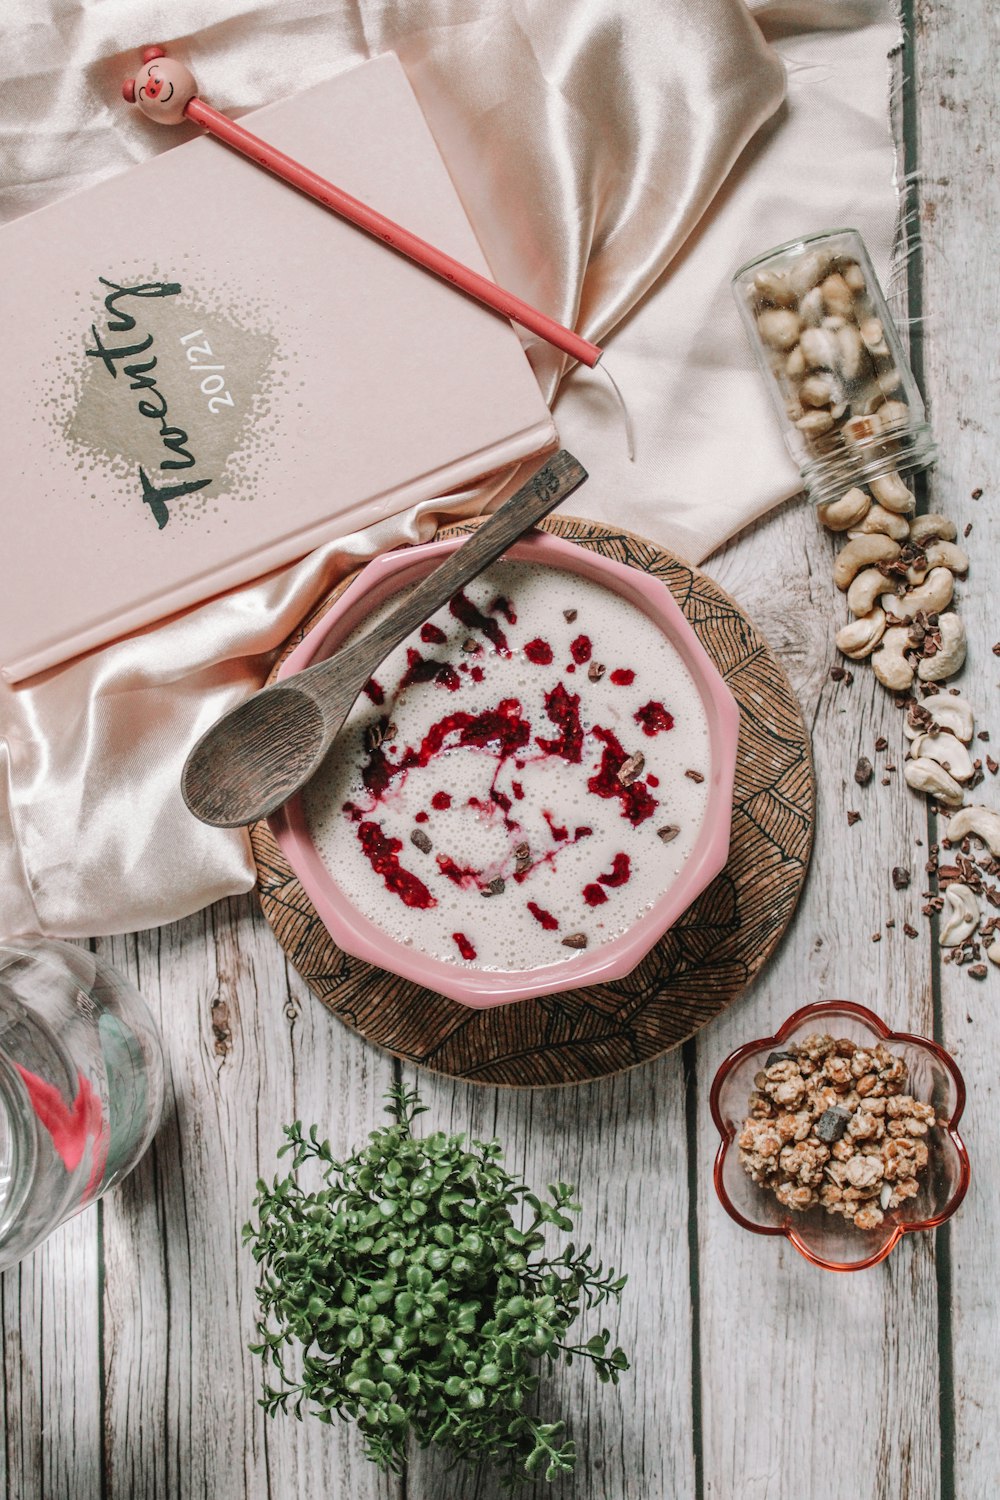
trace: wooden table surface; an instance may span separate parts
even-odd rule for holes
[[[849,686],[831,681],[832,635],[844,608],[831,583],[832,544],[807,506],[793,502],[710,560],[707,568],[755,618],[783,660],[811,724],[819,787],[817,842],[805,895],[779,952],[743,1000],[681,1050],[606,1083],[561,1091],[495,1092],[404,1071],[430,1105],[429,1126],[500,1135],[512,1166],[538,1185],[560,1178],[580,1185],[584,1235],[630,1276],[617,1331],[634,1364],[615,1391],[575,1369],[553,1378],[545,1401],[568,1418],[580,1452],[578,1476],[553,1492],[586,1500],[779,1500],[984,1500],[998,1488],[996,1245],[1000,1236],[998,1058],[1000,1050],[1000,973],[979,983],[943,964],[920,909],[922,863],[936,827],[896,774],[889,787],[855,785],[854,763],[884,733],[901,765],[901,715],[862,665]],[[37,1253],[0,1279],[4,1369],[0,1491],[9,1500],[284,1500],[288,1497],[495,1497],[493,1481],[417,1454],[404,1481],[386,1478],[365,1462],[353,1431],[262,1416],[259,1371],[246,1346],[252,1333],[256,1268],[239,1241],[259,1174],[271,1175],[283,1120],[317,1120],[342,1151],[374,1125],[398,1066],[330,1018],[289,968],[250,896],[157,931],[100,942],[101,951],[133,977],[159,1015],[173,1073],[165,1122],[147,1158],[122,1188],[57,1232]],[[934,1236],[908,1236],[881,1268],[847,1278],[816,1272],[785,1243],[748,1236],[724,1215],[710,1184],[715,1138],[706,1100],[715,1067],[735,1044],[766,1032],[803,1001],[837,995],[865,1000],[899,1027],[939,1036],[956,1055],[970,1090],[964,1131],[973,1156],[973,1186],[956,1219]],[[1000,220],[999,21],[994,7],[909,0],[903,89],[897,102],[909,196],[923,251],[909,261],[915,359],[941,451],[926,499],[972,530],[973,573],[962,591],[971,647],[964,688],[1000,741],[1000,663],[990,650],[1000,633],[1000,528],[996,503],[1000,426],[996,321],[1000,282],[992,229]],[[888,871],[898,863],[919,872],[908,893],[893,892]]]

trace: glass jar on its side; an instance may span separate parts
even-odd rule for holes
[[[138,991],[125,976],[88,950],[64,942],[32,936],[0,941],[0,1270],[8,1268],[34,1249],[59,1224],[97,1199],[133,1168],[148,1146],[159,1122],[163,1098],[163,1059],[155,1026]]]
[[[902,470],[922,469],[934,461],[935,448],[918,389],[862,239],[856,230],[845,229],[810,235],[771,250],[740,268],[733,278],[734,293],[759,365],[767,381],[789,451],[800,470],[809,498],[819,505],[837,500],[853,487]]]

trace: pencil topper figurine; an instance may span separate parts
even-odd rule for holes
[[[176,125],[184,119],[186,106],[197,93],[195,78],[187,67],[175,59],[167,57],[163,48],[152,46],[145,49],[142,55],[143,66],[135,77],[124,80],[122,90],[123,96],[129,103],[136,103],[149,118],[161,124]]]

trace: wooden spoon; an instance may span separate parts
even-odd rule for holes
[[[194,746],[182,770],[181,789],[186,805],[198,819],[216,826],[237,827],[269,815],[315,774],[365,684],[390,652],[586,479],[587,473],[571,454],[561,449],[439,566],[411,589],[402,603],[365,637],[318,664],[262,690],[218,720]]]

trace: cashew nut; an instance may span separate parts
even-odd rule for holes
[[[797,296],[801,298],[826,277],[832,264],[830,255],[826,251],[814,250],[796,259],[788,272],[789,283]]]
[[[895,626],[886,630],[880,647],[872,657],[872,668],[879,681],[892,691],[904,691],[912,685],[915,669],[903,654],[909,640],[909,629],[905,626]]]
[[[846,323],[843,327],[837,330],[836,335],[840,370],[845,379],[855,381],[861,373],[865,357],[864,345],[856,327],[851,323]]]
[[[801,325],[801,321],[797,313],[787,308],[769,308],[761,312],[757,320],[757,328],[762,340],[772,348],[781,351],[790,350],[797,342]]]
[[[972,805],[964,808],[953,817],[949,823],[946,836],[950,844],[960,843],[966,836],[974,835],[983,841],[995,857],[1000,856],[1000,813],[981,805]]]
[[[870,654],[878,644],[885,631],[885,614],[881,608],[877,608],[844,626],[837,633],[835,640],[838,649],[845,655],[853,659],[859,660]]]
[[[850,287],[842,275],[834,272],[823,280],[819,287],[827,313],[847,319],[853,317],[854,300]]]
[[[935,761],[927,757],[921,757],[905,761],[903,768],[905,780],[913,789],[924,793],[946,806],[961,807],[964,795],[961,787],[957,781]]]
[[[948,885],[944,893],[944,906],[942,910],[939,942],[942,947],[953,947],[962,943],[974,933],[980,923],[980,911],[977,897],[967,885],[956,882]]]
[[[940,566],[946,567],[954,574],[964,575],[969,569],[969,557],[963,548],[950,541],[944,540],[936,540],[926,550],[926,565],[928,569]]]
[[[935,655],[919,660],[917,671],[921,681],[943,681],[959,671],[965,661],[967,645],[966,629],[960,617],[952,611],[939,616],[940,645]]]
[[[863,520],[871,505],[870,497],[860,488],[855,487],[846,492],[840,499],[818,507],[818,514],[823,524],[832,531],[847,531]]]
[[[951,733],[945,732],[936,735],[922,734],[914,740],[908,753],[911,758],[929,758],[943,766],[956,781],[965,782],[973,777],[975,769],[971,755],[965,745]]]
[[[807,367],[814,369],[820,368],[831,369],[836,366],[839,346],[836,335],[828,329],[807,327],[802,331],[800,345]]]
[[[880,432],[880,423],[877,413],[851,417],[844,425],[843,434],[845,441],[856,447],[863,446],[870,442]]]
[[[798,396],[803,406],[820,408],[829,406],[834,400],[837,393],[833,379],[829,375],[813,374],[803,381],[798,391]]]
[[[802,380],[805,374],[805,357],[797,343],[784,364],[784,372],[791,381]]]
[[[986,956],[995,964],[1000,966],[1000,934],[993,939],[990,945],[986,949]]]
[[[867,513],[862,522],[850,535],[881,533],[901,542],[908,537],[910,528],[906,518],[875,503]]]
[[[956,695],[939,693],[925,699],[921,706],[929,713],[933,725],[939,729],[948,731],[964,742],[969,743],[973,736],[975,723],[972,707],[967,701]],[[916,739],[924,730],[911,726],[908,715],[904,723],[904,733],[908,739]]]
[[[836,557],[834,565],[834,579],[838,588],[845,591],[861,568],[883,561],[892,561],[899,556],[900,550],[899,544],[890,538],[879,534],[861,536],[849,542]]]
[[[779,307],[795,307],[796,295],[784,273],[763,269],[754,277],[754,287],[761,300]]]
[[[809,439],[821,436],[834,428],[834,419],[829,411],[813,409],[807,412],[795,422],[795,426]]]
[[[881,426],[883,430],[891,427],[908,423],[910,419],[910,409],[906,402],[898,400],[886,400],[877,408]]]
[[[879,357],[887,355],[889,351],[884,339],[884,331],[881,322],[877,318],[871,317],[862,321],[859,326],[859,331],[862,339],[872,354]]]
[[[817,286],[801,298],[799,305],[799,312],[804,324],[808,326],[816,327],[820,326],[823,320],[824,310],[822,295]]]
[[[951,601],[954,585],[954,577],[948,568],[938,567],[930,572],[923,583],[911,589],[899,598],[891,593],[883,594],[882,603],[884,608],[899,618],[910,620],[919,611],[930,613],[943,611]]]
[[[873,609],[879,596],[884,592],[886,581],[885,576],[875,567],[858,573],[850,585],[847,595],[847,603],[854,616],[865,616]]]
[[[891,472],[871,481],[869,487],[875,497],[883,506],[897,513],[904,513],[912,511],[915,505],[915,498],[897,473]]]
[[[864,291],[866,285],[863,272],[857,262],[852,261],[845,265],[842,273],[846,283],[853,293],[859,293]]]
[[[910,537],[913,542],[921,545],[930,540],[939,538],[954,542],[958,531],[953,521],[938,513],[929,513],[915,518],[910,522]]]

